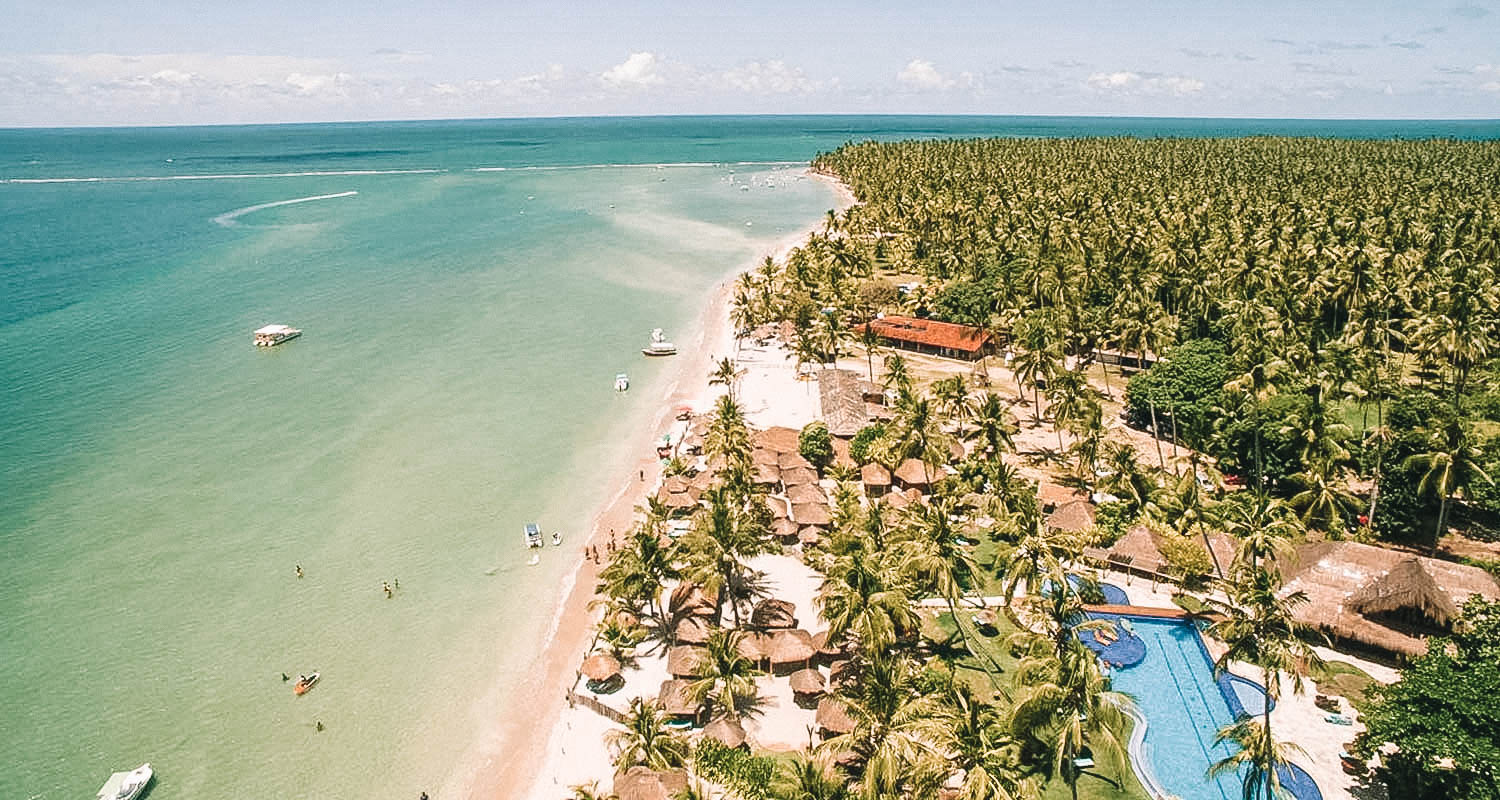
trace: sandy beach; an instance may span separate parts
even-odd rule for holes
[[[547,639],[537,651],[512,699],[495,735],[475,746],[472,763],[461,765],[439,796],[487,798],[560,798],[568,795],[571,786],[596,780],[607,786],[612,772],[602,738],[610,723],[592,710],[568,707],[567,693],[578,679],[577,667],[590,644],[595,616],[589,607],[600,565],[584,558],[559,590],[563,597]],[[658,480],[660,465],[651,447],[673,422],[673,411],[682,405],[704,412],[723,390],[707,384],[707,377],[717,359],[735,355],[735,337],[729,314],[733,283],[739,274],[756,266],[763,255],[737,267],[715,287],[688,339],[679,338],[680,355],[676,358],[649,425],[628,437],[632,456],[616,469],[606,504],[589,521],[587,544],[606,551],[612,534],[623,537],[636,520],[635,508]],[[803,424],[812,418],[807,409],[816,407],[816,394],[796,380],[791,360],[754,358],[750,356],[742,386],[758,386],[760,391],[747,391],[743,401],[750,419],[759,424]],[[840,181],[809,171],[803,174],[835,188],[837,210],[854,204],[854,196]],[[769,255],[779,261],[821,226],[810,226],[807,230],[781,240]]]

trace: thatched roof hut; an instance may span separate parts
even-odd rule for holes
[[[676,493],[670,493],[659,490],[656,496],[657,501],[664,505],[669,511],[674,512],[686,511],[697,507],[698,503],[688,492]]]
[[[619,661],[611,655],[606,653],[596,653],[585,659],[580,668],[580,672],[591,681],[596,682],[608,681],[620,675],[621,665]]]
[[[825,505],[829,502],[827,496],[819,484],[813,484],[790,485],[786,493],[788,498],[794,505],[811,504],[820,504]]]
[[[744,746],[747,741],[747,734],[739,721],[726,717],[722,717],[709,723],[703,730],[703,736],[714,739],[732,749]]]
[[[768,656],[769,639],[763,634],[752,631],[744,631],[739,638],[737,645],[737,651],[741,656],[757,663],[765,660]]]
[[[806,695],[815,695],[822,694],[825,690],[825,680],[822,674],[816,669],[806,668],[793,673],[789,678],[790,687],[795,694]]]
[[[1446,631],[1462,603],[1473,594],[1500,601],[1500,582],[1482,569],[1356,542],[1323,542],[1301,545],[1284,570],[1284,592],[1305,591],[1309,601],[1294,611],[1297,620],[1320,629],[1333,636],[1402,655],[1413,656],[1426,652],[1426,636]]]
[[[677,583],[669,598],[668,609],[671,614],[687,613],[704,616],[710,616],[714,613],[716,602],[716,595],[710,596],[697,584],[687,581]]]
[[[1447,593],[1442,590],[1416,557],[1410,557],[1399,562],[1387,573],[1354,593],[1344,602],[1347,608],[1368,617],[1395,613],[1414,612],[1440,628],[1447,628],[1461,613],[1460,607]]]
[[[800,529],[797,535],[798,543],[804,546],[811,546],[819,544],[822,540],[823,534],[820,528],[813,526],[807,526]]]
[[[686,645],[679,645],[670,648],[667,652],[666,666],[668,674],[678,678],[696,677],[699,668],[707,658],[706,650],[701,647]]]
[[[1134,525],[1106,551],[1106,559],[1112,564],[1148,573],[1159,573],[1165,564],[1165,559],[1150,528],[1144,525]]]
[[[686,478],[680,475],[673,475],[665,478],[659,488],[659,492],[674,493],[684,493],[688,491],[690,486]]]
[[[891,472],[881,464],[872,463],[861,466],[860,470],[861,480],[865,487],[883,490],[889,488],[892,482]]]
[[[830,688],[834,688],[853,678],[855,674],[855,669],[853,661],[848,658],[831,662],[829,666],[829,678],[828,680]]]
[[[640,623],[639,617],[634,613],[626,609],[620,609],[613,614],[611,618],[615,625],[623,629],[631,629],[637,627]]]
[[[789,517],[790,511],[789,505],[784,499],[772,496],[766,496],[764,500],[774,519],[784,519]]]
[[[893,474],[894,482],[904,488],[915,488],[924,489],[930,486],[930,477],[934,472],[920,460],[913,458],[908,458],[898,465]]]
[[[818,372],[819,393],[821,416],[832,436],[847,437],[855,436],[868,422],[864,395],[858,374],[849,370],[831,369]]]
[[[781,479],[782,483],[789,487],[798,485],[813,484],[817,484],[818,477],[815,471],[809,468],[797,467],[781,470]]]
[[[797,538],[799,531],[799,525],[788,518],[784,518],[777,519],[773,527],[772,534],[777,538],[788,544],[793,543]]]
[[[756,486],[774,486],[781,481],[781,471],[776,464],[755,463],[754,466],[752,481]]]
[[[778,467],[783,471],[791,469],[815,469],[814,465],[797,452],[781,453],[778,458]]]
[[[695,614],[681,619],[674,630],[674,637],[677,642],[685,644],[702,644],[707,642],[711,627],[708,617],[700,616]]]
[[[758,465],[763,464],[774,467],[779,468],[779,464],[780,454],[776,451],[760,447],[757,447],[751,450],[751,463]]]
[[[670,800],[687,787],[688,782],[687,775],[681,771],[658,772],[644,766],[632,766],[628,771],[615,775],[611,792],[620,800]]]
[[[912,502],[903,492],[890,492],[884,496],[884,503],[894,509],[902,509],[908,507]]]
[[[658,695],[657,701],[664,713],[674,716],[697,716],[701,705],[692,699],[689,689],[692,681],[682,679],[668,679],[661,684]]]
[[[856,724],[841,701],[831,696],[825,696],[818,703],[815,718],[815,724],[825,736],[845,734],[853,731]]]
[[[752,441],[755,446],[779,453],[796,453],[799,449],[800,432],[793,428],[778,426],[774,426],[763,431],[752,433]]]
[[[773,598],[769,598],[759,602],[754,606],[750,619],[751,626],[761,628],[794,628],[797,624],[795,604],[784,600]]]
[[[816,651],[817,655],[828,656],[838,656],[842,655],[844,651],[842,645],[837,642],[832,643],[828,642],[829,630],[823,630],[814,634],[812,638],[812,644]]]
[[[779,630],[772,634],[768,654],[769,659],[773,666],[808,662],[815,653],[811,634],[804,630],[794,629],[790,630]]]
[[[1059,506],[1046,517],[1046,525],[1053,530],[1077,533],[1091,528],[1095,522],[1095,508],[1089,501],[1080,499],[1067,502]]]
[[[800,525],[828,526],[833,522],[828,506],[824,504],[809,503],[793,505],[791,517]]]

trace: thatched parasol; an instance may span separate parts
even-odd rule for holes
[[[792,518],[800,525],[811,525],[826,526],[832,524],[832,518],[826,505],[822,504],[808,503],[810,504],[795,504],[792,509]]]
[[[794,505],[809,504],[820,504],[825,505],[829,502],[827,495],[819,485],[815,484],[790,485],[786,493],[788,498]]]
[[[804,630],[777,630],[772,636],[768,655],[772,665],[788,664],[808,661],[814,653],[811,634]]]
[[[825,732],[833,734],[843,734],[852,732],[856,725],[855,721],[851,718],[842,702],[833,697],[825,696],[818,702],[815,718],[815,724]]]
[[[663,682],[660,687],[657,700],[664,713],[675,716],[693,716],[697,714],[700,704],[692,699],[689,689],[692,681],[682,679],[670,679]]]
[[[817,527],[811,526],[801,528],[797,535],[798,542],[805,546],[811,546],[819,544],[822,540],[823,535],[821,530]]]
[[[798,671],[792,674],[789,681],[792,691],[797,694],[809,695],[822,694],[825,690],[825,680],[823,676],[817,669],[807,668]]]
[[[687,787],[687,775],[682,772],[658,772],[640,765],[631,767],[628,771],[615,775],[611,792],[620,800],[670,800]]]
[[[752,611],[750,623],[753,627],[764,628],[794,628],[797,622],[795,604],[787,601],[774,598],[768,598],[756,604]]]
[[[829,687],[836,687],[853,677],[855,670],[853,662],[847,659],[832,662],[829,666]]]
[[[764,635],[753,631],[745,631],[739,638],[737,644],[737,652],[742,656],[754,662],[759,663],[767,658],[767,647],[769,643]]]
[[[1461,611],[1450,595],[1441,589],[1416,557],[1410,557],[1399,562],[1382,576],[1351,595],[1346,602],[1347,608],[1366,616],[1405,611],[1416,613],[1440,627],[1448,627]]]
[[[1095,510],[1093,504],[1085,500],[1073,500],[1058,506],[1046,519],[1046,525],[1052,530],[1076,533],[1084,531],[1092,527],[1095,522]]]
[[[621,664],[616,658],[606,653],[597,653],[585,659],[580,668],[581,673],[591,681],[596,682],[608,681],[619,675],[621,670]]]
[[[696,677],[699,668],[708,657],[704,648],[687,645],[678,645],[669,649],[667,653],[667,672],[674,677],[682,678],[689,677]]]
[[[777,519],[772,532],[774,536],[789,542],[797,536],[799,529],[796,523],[787,518]]]
[[[893,474],[894,479],[907,486],[918,487],[924,487],[929,485],[930,470],[921,460],[909,458],[899,464]]]
[[[894,509],[902,509],[911,505],[911,501],[902,493],[898,492],[891,492],[885,496],[884,500],[885,504]]]
[[[860,469],[861,480],[866,487],[885,488],[891,486],[892,478],[890,471],[882,465],[877,463],[864,464]]]
[[[747,738],[745,730],[739,721],[726,717],[722,717],[704,726],[703,733],[705,737],[715,739],[730,748],[737,748],[745,745]]]
[[[683,618],[677,625],[674,633],[676,641],[687,644],[702,644],[707,641],[711,626],[706,618],[697,614]]]
[[[799,449],[800,431],[787,427],[775,426],[752,434],[752,441],[756,447],[771,450],[779,453],[796,453]]]
[[[823,630],[813,635],[811,642],[818,655],[831,656],[843,655],[843,647],[836,642],[831,644],[828,641],[829,631]]]
[[[812,469],[800,467],[793,467],[793,468],[781,470],[781,480],[785,485],[789,487],[797,485],[814,484],[818,483],[818,476]]]

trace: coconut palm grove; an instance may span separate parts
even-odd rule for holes
[[[1135,535],[1157,542],[1163,561],[1149,577],[1202,632],[1220,677],[1237,663],[1264,688],[1265,700],[1212,733],[1221,755],[1195,775],[1245,798],[1321,797],[1296,768],[1310,737],[1348,737],[1343,763],[1364,797],[1500,798],[1500,607],[1493,592],[1452,599],[1424,587],[1449,567],[1488,587],[1500,573],[1500,288],[1500,143],[1459,141],[1102,138],[856,142],[818,156],[813,169],[843,181],[858,199],[781,262],[771,259],[735,284],[732,318],[743,339],[782,336],[803,371],[856,370],[886,410],[851,436],[833,437],[822,421],[802,429],[797,451],[833,489],[831,521],[801,542],[800,557],[819,574],[820,651],[838,655],[804,753],[762,752],[721,736],[690,741],[674,729],[661,703],[637,700],[611,742],[617,770],[689,771],[678,797],[813,798],[1137,798],[1164,796],[1138,779],[1128,744],[1140,719],[1107,645],[1134,635],[1109,616],[1100,576],[1115,582],[1145,566],[1106,555]],[[624,661],[651,639],[676,645],[689,588],[701,596],[712,632],[684,690],[688,708],[733,728],[756,713],[763,656],[747,644],[748,608],[761,594],[749,558],[779,550],[754,432],[734,396],[735,364],[725,359],[711,377],[729,389],[705,420],[702,503],[674,510],[654,501],[600,575],[601,641]],[[1293,581],[1299,552],[1336,545],[1410,561],[1411,581],[1383,578],[1363,607],[1401,631],[1422,631],[1424,647],[1387,649],[1307,613],[1319,590]],[[970,363],[899,352],[871,333],[870,320],[899,315],[982,328],[993,345]],[[1319,708],[1357,710],[1363,729],[1289,730],[1273,721],[1272,706],[1315,692]],[[1046,484],[1090,506],[1085,524],[1059,523]],[[1392,670],[1393,680],[1377,681],[1343,660],[1346,652]],[[922,492],[871,491],[902,470]],[[674,459],[667,473],[693,478],[699,470]],[[686,519],[686,535],[664,536],[671,517]]]

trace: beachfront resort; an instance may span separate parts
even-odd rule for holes
[[[858,200],[790,253],[738,278],[729,301],[734,353],[722,354],[702,401],[674,423],[633,527],[598,538],[592,640],[582,653],[531,794],[539,798],[1261,798],[1496,797],[1500,693],[1500,393],[1496,145],[1491,143],[1252,140],[1019,140],[845,145],[813,165],[847,185]]]

